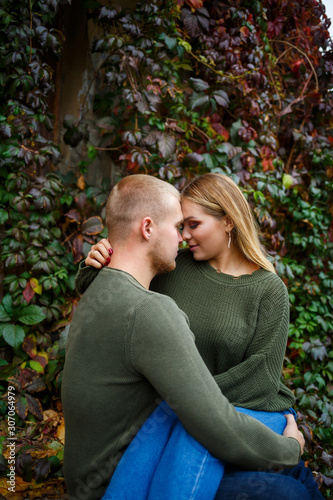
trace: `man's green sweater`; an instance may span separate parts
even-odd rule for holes
[[[241,406],[255,410],[276,411],[286,410],[293,405],[295,399],[292,393],[281,381],[281,374],[288,336],[289,314],[289,299],[286,287],[280,278],[274,273],[261,269],[250,275],[243,275],[237,279],[222,273],[218,274],[207,262],[195,261],[190,251],[182,249],[177,257],[175,270],[155,277],[149,289],[165,294],[174,299],[180,309],[187,314],[197,347],[202,357],[223,393],[234,406]],[[95,277],[99,271],[82,263],[76,279],[76,285],[79,292],[83,293]]]
[[[66,429],[64,467],[66,484],[71,498],[100,499],[103,495],[114,469],[127,446],[143,423],[162,399],[166,400],[178,416],[188,431],[214,455],[224,461],[251,469],[257,468],[295,466],[300,458],[300,445],[295,439],[279,436],[257,421],[236,411],[229,403],[214,380],[196,348],[186,317],[171,298],[145,289],[129,273],[104,267],[82,297],[70,328],[66,351],[66,358],[62,386],[62,396]]]

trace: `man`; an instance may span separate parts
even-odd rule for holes
[[[283,436],[279,436],[255,420],[234,410],[222,394],[197,351],[186,317],[169,297],[149,291],[150,282],[156,274],[174,269],[178,246],[182,239],[179,232],[182,216],[177,190],[167,183],[150,176],[134,175],[125,178],[113,188],[106,205],[106,223],[114,251],[111,263],[101,271],[82,297],[72,323],[67,344],[62,392],[66,430],[64,469],[67,487],[71,498],[92,500],[101,498],[122,455],[141,426],[157,406],[160,397],[168,402],[189,433],[216,457],[231,464],[249,468],[294,466],[299,462],[304,441],[291,417]]]

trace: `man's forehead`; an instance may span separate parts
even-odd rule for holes
[[[182,213],[180,201],[175,197],[174,197],[170,207],[169,208],[168,212],[170,216],[181,224],[183,221],[183,213]]]

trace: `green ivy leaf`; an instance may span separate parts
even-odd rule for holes
[[[32,360],[30,360],[29,363],[30,367],[34,370],[41,373],[44,372],[44,368],[43,367],[39,362]]]
[[[206,165],[209,170],[212,170],[215,166],[214,158],[213,155],[209,154],[210,153],[206,153],[202,155],[204,159]]]
[[[10,138],[12,134],[12,131],[10,125],[6,123],[2,123],[0,126],[0,135],[5,138]]]
[[[238,142],[238,133],[239,129],[243,126],[241,119],[240,119],[233,123],[230,129],[230,134],[231,142],[234,144]]]
[[[95,147],[91,145],[89,145],[88,148],[88,158],[93,161],[94,160],[96,159],[97,155],[97,151]]]
[[[206,82],[200,79],[192,78],[189,79],[190,84],[195,91],[198,92],[202,92],[208,89],[209,88],[209,84]]]
[[[35,305],[31,305],[22,309],[18,315],[18,320],[22,323],[26,324],[27,325],[33,325],[41,322],[47,317],[41,308],[41,307]]]
[[[222,106],[223,107],[228,107],[229,103],[229,99],[228,95],[225,91],[221,90],[217,90],[212,93],[212,95],[218,104]]]
[[[164,41],[167,47],[172,51],[177,45],[177,39],[170,37],[167,35],[165,35]]]
[[[207,95],[198,94],[197,92],[193,92],[190,98],[189,102],[191,109],[194,109],[202,106],[208,102],[209,102],[209,96]]]
[[[174,137],[168,134],[163,134],[158,141],[158,146],[159,150],[163,157],[164,158],[169,158],[174,151],[175,151],[176,145],[176,141]]]
[[[13,304],[11,295],[7,294],[3,297],[2,304],[2,305],[7,314],[9,314],[11,317],[13,314]]]
[[[3,337],[5,341],[15,349],[17,348],[23,343],[25,335],[24,329],[20,325],[12,324],[11,324],[6,326],[3,330]]]
[[[0,322],[7,322],[11,320],[11,318],[2,305],[0,305]]]

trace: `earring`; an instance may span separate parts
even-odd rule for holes
[[[228,247],[230,250],[231,240],[231,233],[229,230],[229,236]]]

